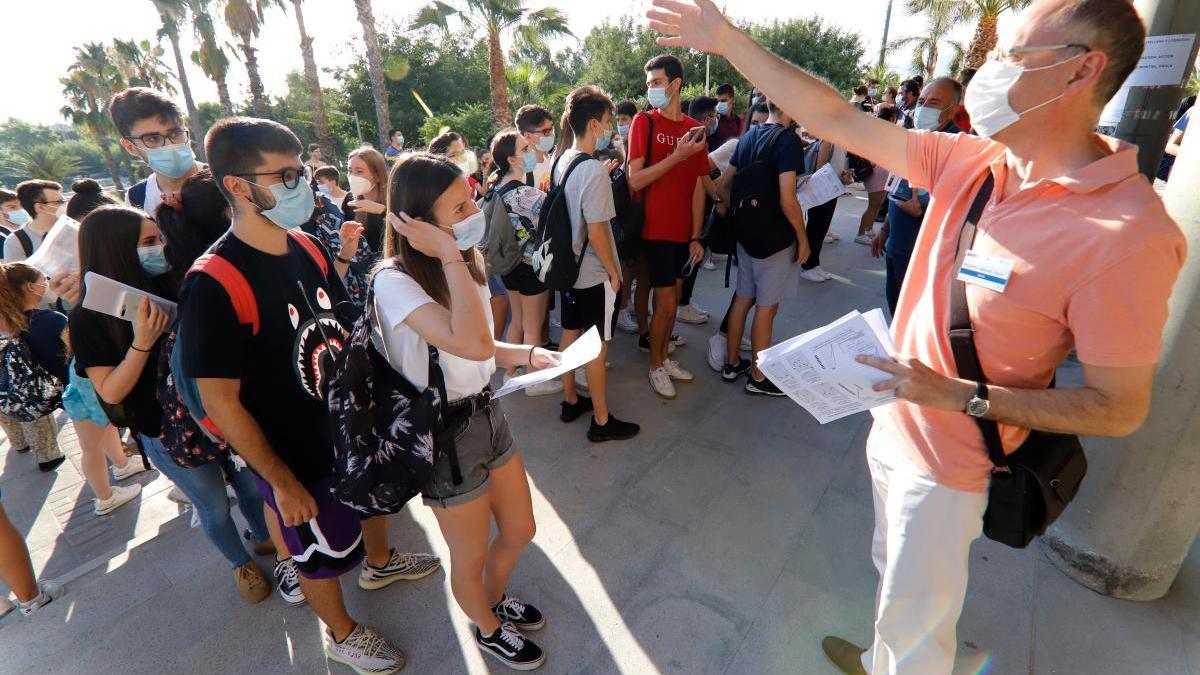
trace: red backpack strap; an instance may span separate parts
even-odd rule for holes
[[[216,254],[205,254],[196,259],[187,274],[204,273],[218,282],[227,293],[239,322],[251,326],[252,334],[257,335],[260,325],[256,299],[252,289],[243,274],[231,262]]]
[[[287,235],[294,241],[299,244],[314,261],[321,271],[323,277],[328,277],[328,264],[326,258],[317,245],[308,235],[297,229],[292,229],[287,231]]]

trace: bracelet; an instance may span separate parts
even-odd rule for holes
[[[700,238],[693,238],[689,240],[689,244],[694,242],[701,243],[702,243],[702,239]]]
[[[131,342],[130,348],[136,351],[143,353],[150,353],[150,350],[146,349],[141,349],[137,347],[133,344]]]
[[[352,261],[344,258],[339,255],[334,259],[338,262],[347,265],[351,265]]]
[[[532,366],[533,365],[532,360],[533,355],[536,348],[537,347],[531,346],[529,352],[529,356],[528,361],[530,366]]]
[[[466,265],[466,261],[464,260],[450,260],[452,261],[443,262],[443,267],[447,266],[450,264],[457,263],[461,263],[465,265]]]

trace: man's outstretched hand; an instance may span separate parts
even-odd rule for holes
[[[657,44],[666,47],[684,47],[696,49],[713,54],[723,54],[722,49],[728,46],[725,36],[736,28],[724,17],[712,0],[692,0],[692,2],[682,2],[678,0],[653,0],[653,6],[647,13],[650,29],[663,33],[664,37],[657,38]]]

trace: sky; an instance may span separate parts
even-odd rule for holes
[[[3,0],[6,26],[27,28],[7,31],[0,47],[10,80],[16,75],[16,86],[0,99],[0,122],[11,117],[44,124],[64,122],[58,112],[63,104],[60,79],[73,59],[73,47],[86,42],[119,38],[153,39],[161,23],[150,0],[102,0],[103,10],[97,10],[98,0],[50,0],[51,13],[40,3]],[[738,0],[727,3],[734,18],[766,21],[816,15],[841,28],[859,33],[866,47],[865,61],[876,62],[888,0],[799,0],[779,1]],[[307,0],[304,4],[305,24],[312,39],[323,86],[333,85],[332,78],[324,69],[342,66],[362,57],[361,30],[352,0]],[[302,70],[298,29],[288,0],[287,9],[269,9],[257,46],[263,80],[270,96],[284,94],[286,75],[291,70]],[[548,1],[530,0],[529,7],[555,6],[566,13],[573,33],[582,37],[594,26],[630,13],[642,18],[650,0],[554,0]],[[381,30],[395,23],[404,26],[427,0],[374,0],[374,13]],[[196,101],[217,101],[215,86],[187,56],[197,47],[190,31],[184,31],[181,42],[190,86]],[[902,0],[895,0],[889,39],[922,33],[923,18],[905,15]],[[234,101],[249,99],[246,70],[240,61],[231,60],[229,84]],[[908,51],[890,56],[889,63],[897,72],[908,73]],[[220,16],[215,16],[219,42],[234,44]],[[953,37],[966,44],[974,31],[962,26]],[[175,62],[166,41],[164,60],[174,72]],[[1013,26],[1010,18],[1001,24],[1002,37]]]

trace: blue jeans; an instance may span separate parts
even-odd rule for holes
[[[220,462],[212,462],[196,467],[184,467],[172,459],[158,438],[140,435],[142,447],[155,467],[177,485],[192,502],[206,535],[234,568],[250,562],[251,558],[244,546],[236,524],[232,518],[225,486],[226,476],[236,495],[238,506],[248,523],[253,539],[258,542],[268,541],[269,533],[264,516],[262,496],[249,469],[238,470],[228,458]]]

